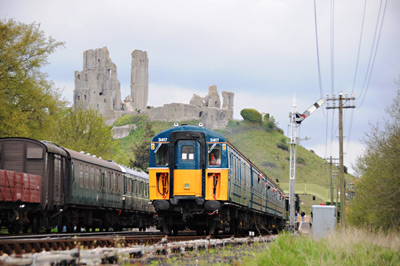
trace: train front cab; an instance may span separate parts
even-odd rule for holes
[[[199,224],[200,219],[195,218],[199,215],[206,216],[210,213],[217,211],[222,205],[222,201],[226,201],[227,197],[228,183],[228,174],[226,148],[226,143],[220,142],[220,138],[213,138],[201,131],[180,131],[171,133],[170,137],[159,138],[156,136],[151,144],[150,157],[149,178],[149,187],[150,199],[161,217],[163,225],[164,231],[170,231],[171,227],[177,227],[173,231],[184,228],[184,226],[188,226],[193,229],[197,229],[200,226],[205,226]]]

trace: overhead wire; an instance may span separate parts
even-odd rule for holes
[[[355,84],[358,70],[358,69],[360,53],[362,40],[363,34],[364,23],[365,19],[366,5],[366,0],[364,0],[364,5],[362,18],[361,27],[360,37],[359,41],[358,50],[357,54],[356,65],[353,82],[352,89],[351,95],[352,94],[354,93]]]
[[[331,40],[330,39],[331,51],[331,89],[332,95],[334,92],[334,0],[331,0],[331,30],[330,34]]]
[[[376,23],[375,28],[374,35],[371,48],[368,64],[366,72],[363,83],[362,89],[359,98],[362,98],[362,101],[359,107],[361,107],[365,99],[367,92],[369,84],[370,77],[372,74],[373,66],[379,42],[380,34],[382,28],[386,7],[387,2],[386,0],[384,9],[381,20],[381,14],[383,0],[381,0]],[[379,24],[380,19],[381,21],[380,26],[380,30],[379,34],[378,32]],[[377,39],[376,41],[377,34],[378,33],[378,41]]]
[[[315,33],[316,39],[315,37],[316,43],[317,63],[318,69],[318,75],[319,85],[320,97],[323,98],[323,93],[322,82],[320,66],[319,48],[318,35],[317,17],[316,6],[316,0],[314,0],[314,19],[315,29]]]
[[[331,71],[331,90],[332,98],[334,95],[334,0],[331,0],[330,21],[330,52],[331,56],[330,57],[331,63],[330,61]],[[330,147],[330,154],[332,157],[333,149],[334,128],[333,124],[334,120],[334,113],[336,112],[332,112],[331,130]],[[328,149],[327,142],[326,145],[325,149],[327,150]],[[327,131],[326,135],[327,137],[328,133]]]
[[[359,41],[357,54],[356,65],[354,75],[352,88],[351,95],[352,96],[354,92],[358,71],[359,62],[361,47],[363,37],[364,25],[365,21],[366,5],[366,0],[364,0],[364,4],[362,18],[361,23],[360,36]],[[351,135],[352,128],[354,115],[354,109],[351,110],[349,129],[348,131],[348,135],[346,149],[346,154],[348,150],[350,145]]]
[[[365,90],[365,94],[364,95],[361,103],[360,106],[361,107],[364,101],[367,94],[368,89],[371,77],[372,77],[372,72],[374,67],[374,63],[376,58],[376,55],[378,50],[382,28],[385,16],[386,8],[387,4],[387,0],[386,0],[383,12],[379,30],[378,37],[376,44],[371,67],[370,72]],[[382,4],[382,1],[381,2]],[[378,18],[379,20],[379,17]]]

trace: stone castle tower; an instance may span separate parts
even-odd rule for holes
[[[138,111],[145,110],[147,106],[148,98],[148,59],[146,51],[134,50],[132,53],[131,81],[131,95],[133,103],[133,108]]]
[[[121,104],[120,83],[117,77],[117,67],[111,60],[107,48],[105,47],[93,50],[88,50],[83,53],[83,71],[75,71],[74,92],[74,107],[80,107],[86,109],[92,108],[97,110],[104,116],[106,120],[114,116],[114,110],[121,110]]]
[[[103,116],[107,124],[112,125],[114,121],[123,115],[136,115],[140,113],[148,116],[151,121],[164,121],[175,122],[191,120],[197,120],[202,122],[204,126],[213,129],[217,129],[224,128],[233,117],[233,105],[234,93],[222,91],[222,108],[221,101],[216,85],[209,86],[208,96],[202,97],[194,94],[189,104],[177,103],[164,104],[164,106],[147,109],[148,95],[148,59],[146,51],[135,50],[132,52],[131,79],[131,95],[128,95],[122,103],[121,100],[120,83],[117,77],[117,66],[111,61],[107,47],[97,49],[84,51],[83,56],[83,67],[82,71],[75,71],[74,108],[95,109]]]

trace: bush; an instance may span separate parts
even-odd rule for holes
[[[279,143],[276,145],[276,146],[281,149],[287,151],[289,150],[288,145],[285,143],[281,143],[283,142]]]
[[[244,120],[247,121],[253,122],[257,122],[261,123],[262,121],[262,117],[261,112],[260,114],[257,110],[250,108],[246,108],[248,109],[242,109],[240,113]]]

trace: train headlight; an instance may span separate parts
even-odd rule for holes
[[[184,188],[184,189],[188,190],[190,187],[188,183],[185,183]]]

